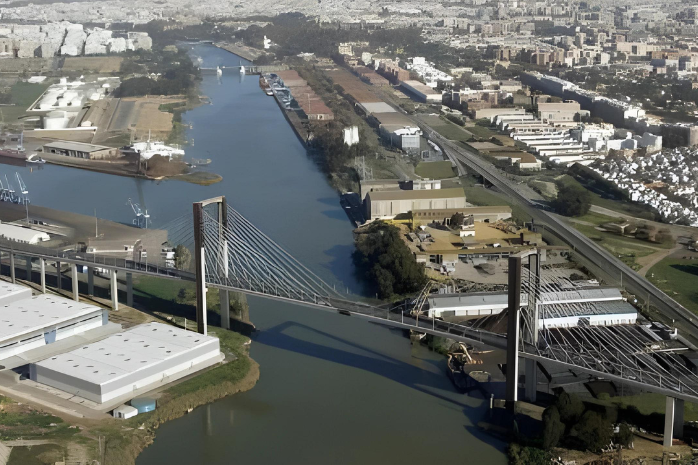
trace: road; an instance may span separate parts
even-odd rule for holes
[[[659,289],[608,252],[602,249],[566,222],[542,209],[542,205],[532,200],[518,185],[511,182],[492,164],[442,136],[423,123],[419,122],[425,135],[442,146],[447,156],[458,165],[466,167],[484,177],[496,188],[525,210],[538,226],[543,226],[556,236],[565,242],[590,263],[598,267],[629,291],[637,296],[638,300],[647,301],[663,315],[672,320],[684,330],[688,330],[694,342],[698,342],[698,317],[665,294]],[[459,166],[458,173],[464,172]]]

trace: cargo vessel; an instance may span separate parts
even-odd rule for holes
[[[14,149],[4,146],[0,148],[0,156],[15,159],[26,160],[28,156],[23,146],[23,134],[20,134],[18,142],[17,147]]]

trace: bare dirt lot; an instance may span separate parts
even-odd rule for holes
[[[65,71],[75,71],[101,73],[114,73],[119,71],[123,58],[121,57],[66,57],[62,69]]]

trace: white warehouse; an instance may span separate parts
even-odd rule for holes
[[[154,322],[136,326],[122,333],[116,334],[102,340],[30,365],[30,378],[34,381],[47,385],[101,404],[126,400],[144,390],[171,382],[219,362],[223,359],[218,338],[204,335],[163,324]]]
[[[65,298],[44,294],[31,297],[31,289],[4,283],[0,288],[0,344],[0,360],[8,358],[101,326],[108,323],[108,311],[97,306],[80,303]]]

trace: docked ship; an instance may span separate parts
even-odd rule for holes
[[[20,134],[17,146],[15,149],[6,147],[0,147],[0,156],[15,159],[26,160],[28,156],[23,146],[23,134]]]

